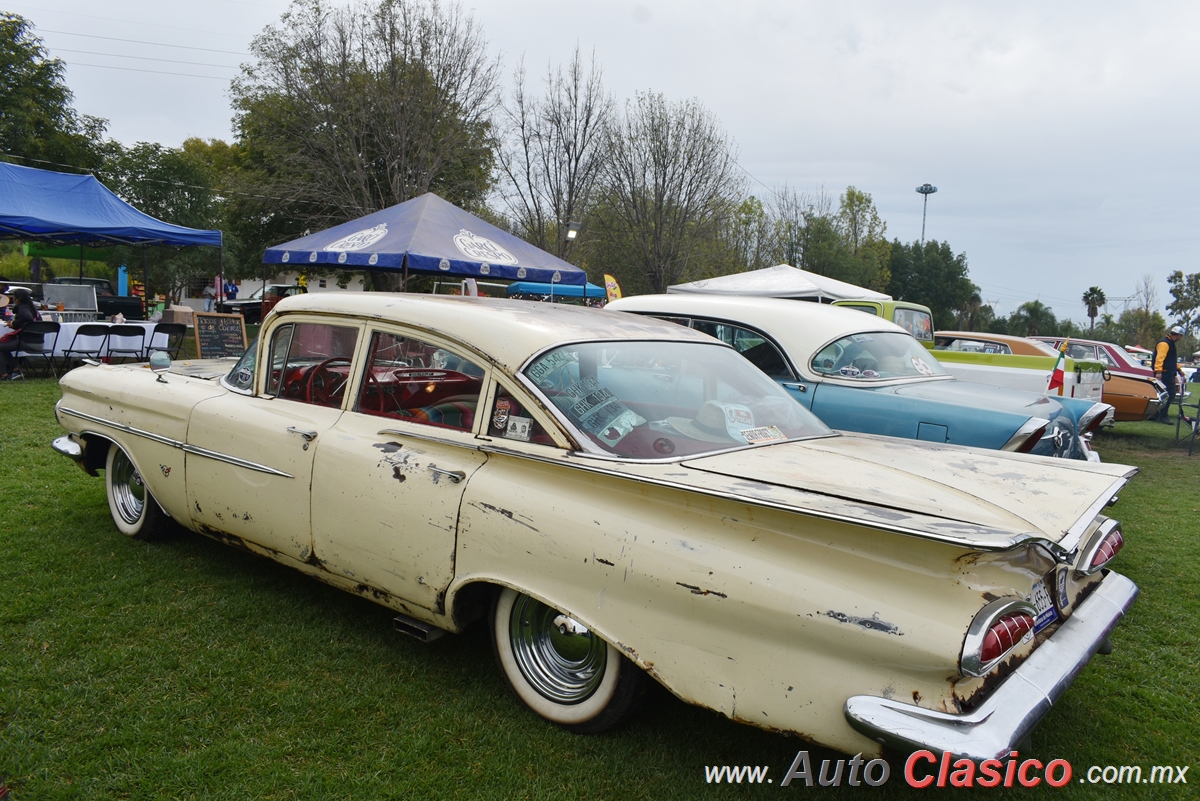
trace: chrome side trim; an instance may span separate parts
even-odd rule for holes
[[[1087,531],[1096,518],[1109,503],[1128,482],[1129,478],[1137,472],[1136,468],[1125,476],[1116,480],[1109,487],[1080,517],[1067,531],[1063,538],[1055,546],[1064,554],[1072,554],[1079,545]]]
[[[170,438],[124,424],[109,420],[66,407],[59,407],[59,411],[63,414],[71,416],[179,449],[186,453],[212,459],[256,471],[287,478],[295,478],[292,474],[264,465],[246,460],[226,454],[195,446]]]
[[[878,696],[853,696],[846,700],[843,711],[849,724],[864,736],[905,753],[925,749],[938,753],[944,752],[977,761],[1003,758],[1026,737],[1049,710],[1102,645],[1136,599],[1139,590],[1132,580],[1111,572],[1077,610],[971,713],[953,715]]]
[[[923,528],[829,512],[727,492],[666,480],[646,477],[560,459],[554,459],[492,445],[479,445],[480,452],[499,454],[621,479],[722,499],[754,506],[781,510],[814,518],[839,522],[990,552],[1008,550],[1022,544],[1040,545],[1060,561],[1069,562],[1069,554],[1061,550],[1058,544],[1037,533],[1027,532],[1013,534],[1009,531],[972,526],[981,532],[993,534],[994,539],[973,538],[958,532],[945,534]],[[800,490],[809,494],[844,500],[835,496]],[[955,525],[956,521],[945,519],[948,528]],[[594,459],[594,455],[587,453],[583,458]],[[1101,508],[1108,500],[1107,496],[1099,504]]]

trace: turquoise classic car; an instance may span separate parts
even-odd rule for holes
[[[958,380],[948,374],[932,353],[904,329],[884,319],[816,303],[783,299],[671,294],[630,297],[609,304],[606,308],[666,318],[717,337],[741,352],[832,428],[852,431],[1065,458],[1099,460],[1089,440],[1111,409],[1107,404],[989,386]]]

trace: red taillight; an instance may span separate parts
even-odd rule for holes
[[[1039,442],[1045,433],[1047,426],[1042,426],[1030,434],[1022,444],[1017,448],[1016,452],[1021,453],[1030,453]]]
[[[1094,575],[1104,567],[1120,552],[1124,545],[1124,540],[1120,529],[1120,525],[1116,520],[1108,519],[1090,536],[1080,555],[1076,564],[1076,575],[1081,576]]]
[[[986,665],[1000,658],[1019,643],[1033,629],[1035,621],[1032,616],[1022,613],[1014,613],[1005,616],[996,621],[989,629],[985,637],[980,654],[980,662]]]
[[[1113,558],[1122,548],[1124,544],[1123,537],[1119,529],[1115,529],[1105,537],[1096,550],[1089,567],[1089,572],[1097,571]]]

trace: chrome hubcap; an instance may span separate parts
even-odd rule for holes
[[[514,603],[510,619],[510,639],[513,653],[523,676],[537,692],[553,702],[564,704],[582,703],[592,696],[602,681],[607,660],[607,644],[574,620],[569,625],[555,626],[555,619],[563,617],[557,611],[522,594]]]
[[[117,511],[125,522],[133,525],[141,518],[145,503],[145,488],[141,476],[124,452],[119,452],[113,459],[111,482],[113,497]]]

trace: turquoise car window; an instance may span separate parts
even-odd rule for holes
[[[833,433],[778,385],[730,348],[698,342],[641,341],[570,344],[546,352],[525,367],[524,375],[545,398],[549,407],[558,409],[574,429],[585,437],[580,444],[584,449],[637,458],[682,456],[768,442],[825,436]]]
[[[871,332],[851,335],[830,343],[813,358],[812,369],[822,375],[860,380],[876,380],[906,378],[917,378],[948,375],[929,351],[910,335],[898,332]]]
[[[719,339],[730,345],[761,370],[776,380],[795,380],[796,376],[778,346],[763,333],[738,325],[722,322],[703,320],[694,320],[692,327],[697,330]]]

